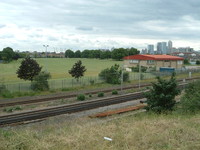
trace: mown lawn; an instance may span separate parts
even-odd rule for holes
[[[43,70],[47,70],[46,69],[51,73],[52,77],[52,79],[56,79],[71,78],[70,73],[69,75],[68,71],[73,65],[73,64],[79,60],[82,60],[83,65],[85,65],[87,70],[85,74],[85,76],[97,76],[101,70],[102,70],[115,64],[120,64],[120,66],[123,62],[122,61],[106,60],[93,59],[79,58],[37,58],[36,60],[42,67],[43,65]],[[11,82],[22,82],[23,80],[18,79],[16,73],[16,72],[19,67],[22,60],[21,58],[20,60],[11,62],[12,63],[6,64],[0,64],[0,80],[4,80],[6,83]]]

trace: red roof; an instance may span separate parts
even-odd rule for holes
[[[130,60],[128,59],[134,60],[132,59],[139,60],[184,60],[184,58],[175,56],[167,55],[130,55],[132,56],[127,56],[122,59]]]

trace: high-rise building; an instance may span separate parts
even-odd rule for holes
[[[147,48],[149,54],[154,54],[154,45],[148,45]]]
[[[172,42],[170,39],[168,42],[168,47],[167,54],[171,54],[172,52],[172,47],[173,49],[172,45],[173,47]]]
[[[157,54],[167,54],[167,43],[165,42],[158,42],[157,45]]]

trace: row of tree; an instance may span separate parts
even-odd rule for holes
[[[26,56],[26,54],[17,52],[14,52],[12,48],[8,47],[4,48],[1,52],[0,50],[0,60],[2,60],[6,63],[13,61],[11,60],[16,60],[20,58],[25,58]]]
[[[122,60],[123,58],[123,57],[131,55],[139,54],[139,51],[135,48],[116,48],[111,51],[109,50],[85,50],[81,52],[80,50],[75,51],[75,52],[69,49],[65,51],[65,57],[68,58],[94,58],[105,59],[109,59],[111,58],[117,60]]]

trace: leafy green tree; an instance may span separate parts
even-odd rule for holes
[[[184,64],[187,64],[185,65],[190,64],[188,59],[184,59]]]
[[[113,65],[115,66],[111,66],[111,68],[107,68],[103,70],[99,73],[99,77],[104,80],[105,80],[106,83],[114,84],[118,84],[121,83],[121,78],[122,70],[121,70],[119,65],[117,64]],[[124,81],[128,81],[129,77],[129,74],[128,73],[124,73],[123,75],[123,79]]]
[[[26,80],[28,80],[32,81],[35,76],[39,74],[42,68],[43,67],[40,67],[38,63],[33,59],[32,59],[29,57],[25,58],[21,63],[21,64],[18,69],[16,73],[17,73],[18,77],[18,78]]]
[[[81,55],[82,58],[89,58],[90,56],[90,50],[84,50]]]
[[[70,73],[72,77],[74,77],[78,82],[80,77],[81,79],[82,75],[83,77],[86,70],[85,66],[82,65],[82,61],[81,60],[77,61],[72,67],[71,70],[67,71],[69,72],[69,75]]]
[[[2,59],[4,62],[8,62],[12,61],[15,54],[15,53],[12,48],[8,47],[7,47],[5,48],[4,48],[1,54]]]
[[[174,72],[169,80],[165,80],[159,77],[157,77],[157,81],[156,83],[152,83],[152,87],[149,92],[145,93],[145,97],[147,98],[147,105],[146,110],[148,111],[152,111],[156,113],[160,113],[170,111],[172,111],[176,102],[174,97],[180,93],[180,91],[177,87],[177,83],[175,78],[175,74]]]
[[[200,61],[198,59],[196,62],[197,65],[200,65]]]
[[[126,49],[122,48],[117,48],[119,49],[114,49],[112,52],[112,59],[118,60],[122,60],[124,58],[122,57],[128,56],[128,53]]]
[[[82,51],[78,50],[74,53],[74,57],[77,58],[81,58],[81,52]]]
[[[127,49],[128,53],[128,55],[135,55],[140,53],[141,52],[136,49],[137,48],[130,47],[132,48]]]
[[[36,91],[42,91],[49,90],[48,78],[49,80],[51,77],[50,73],[49,72],[45,72],[43,71],[41,72],[33,78],[33,80],[31,84],[31,88]]]
[[[100,57],[102,59],[107,59],[111,58],[111,51],[107,50],[106,51],[102,51]]]
[[[74,52],[72,50],[68,49],[67,51],[66,49],[65,56],[67,58],[74,58]]]

